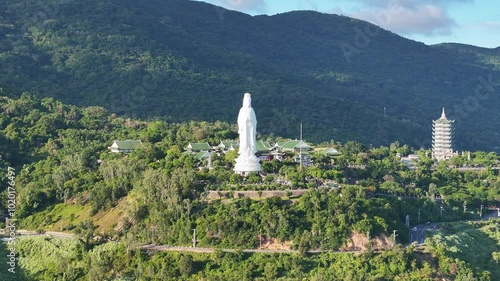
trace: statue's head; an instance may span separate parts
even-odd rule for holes
[[[251,95],[249,93],[245,93],[244,96],[243,103],[243,107],[245,107],[250,108],[251,106]]]

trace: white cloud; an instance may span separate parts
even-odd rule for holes
[[[216,5],[218,5],[228,9],[247,12],[250,11],[262,11],[265,7],[265,1],[263,0],[212,0],[214,1],[209,1]]]
[[[397,33],[409,35],[412,34],[420,34],[429,36],[436,35],[449,35],[458,26],[454,19],[447,13],[447,8],[450,4],[457,3],[472,3],[472,0],[354,0],[362,5],[362,7],[347,14],[349,16],[365,20]]]
[[[406,6],[398,6],[382,8],[377,7],[364,9],[350,14],[350,16],[365,20],[397,33],[406,34],[442,35],[451,33],[452,29],[457,26],[456,22],[447,14],[445,9],[439,6],[430,4],[425,4],[412,7]]]
[[[357,8],[348,11],[338,8],[330,12],[337,13],[368,21],[384,28],[403,35],[413,35],[418,34],[427,36],[440,35],[449,35],[459,26],[446,10],[451,5],[459,3],[473,3],[475,0],[349,0],[357,4]],[[255,12],[262,13],[266,13],[266,2],[277,1],[293,1],[291,0],[205,0],[231,10],[236,10],[253,14]],[[314,0],[297,0],[301,9],[310,9],[317,10],[317,2]]]
[[[463,3],[472,3],[474,0],[353,0],[353,1],[361,3],[368,7],[380,7],[395,6],[399,6],[409,8],[415,8],[419,6],[426,5],[431,5],[444,6],[448,4],[460,2]]]

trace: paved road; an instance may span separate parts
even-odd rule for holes
[[[208,253],[212,253],[216,251],[216,249],[212,248],[191,247],[169,246],[163,245],[147,244],[140,246],[140,248],[149,251],[176,251],[187,252]],[[292,250],[277,250],[255,249],[243,249],[240,251],[247,253],[298,253],[298,251]],[[220,249],[221,251],[226,252],[236,252],[238,249]]]
[[[213,248],[188,247],[172,246],[161,245],[151,244],[147,244],[145,245],[141,245],[140,248],[147,251],[176,251],[185,252],[208,253],[214,253],[217,249]],[[259,249],[242,249],[241,251],[245,253],[265,253],[269,254],[286,253],[293,253],[297,254],[300,251],[292,250],[281,250]],[[310,250],[309,253],[321,253],[330,252],[335,253],[350,254],[362,252],[362,250],[354,251],[347,251],[325,250]],[[239,251],[236,249],[219,249],[224,252],[234,252]],[[381,250],[376,250],[373,252],[377,252]]]
[[[411,228],[410,229],[410,238],[409,244],[414,243],[419,244],[419,245],[424,243],[425,239],[425,235],[427,231],[431,231],[440,227],[438,223],[430,223],[428,224],[418,225]]]
[[[191,247],[175,246],[162,245],[150,244],[145,245],[141,245],[140,248],[147,251],[172,251],[185,252],[208,253],[213,253],[218,249],[214,248]],[[22,230],[16,231],[17,235],[21,236],[44,237],[67,238],[77,238],[74,234],[62,232],[47,231],[44,233],[38,233],[34,231]],[[285,253],[300,253],[295,250],[281,250],[259,249],[243,249],[240,251],[247,253],[266,253],[270,254]],[[311,250],[310,253],[336,252],[339,253],[356,253],[361,251],[333,251]],[[236,252],[238,249],[219,249],[225,252]]]
[[[485,213],[482,219],[486,220],[488,219],[495,218],[499,218],[500,216],[500,212],[497,208],[497,210],[491,210],[491,209],[488,211],[482,211],[485,212]]]
[[[16,234],[20,236],[26,236],[45,237],[65,238],[76,238],[76,235],[72,234],[73,233],[59,232],[51,231],[47,231],[43,233],[38,233],[34,231],[22,230],[16,230]]]
[[[431,223],[427,224],[424,224],[415,226],[411,228],[410,229],[409,243],[407,244],[415,243],[419,244],[417,245],[424,244],[426,232],[428,231],[432,231],[440,228],[440,223]],[[476,219],[479,220],[486,220],[494,218],[499,218],[500,216],[499,212],[496,210],[492,211],[488,211],[484,210],[484,215],[480,218]]]

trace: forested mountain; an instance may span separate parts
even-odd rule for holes
[[[267,16],[251,16],[223,9],[201,2],[182,0],[90,0],[86,1],[66,0],[5,0],[0,3],[0,83],[43,96],[55,97],[65,102],[82,106],[101,105],[116,113],[141,118],[160,118],[175,121],[198,120],[234,122],[244,92],[251,92],[259,122],[259,132],[297,138],[300,121],[304,124],[304,135],[309,140],[355,140],[374,145],[388,144],[396,140],[416,146],[430,146],[431,120],[439,117],[441,106],[449,108],[448,117],[457,119],[457,143],[459,149],[497,150],[500,144],[497,122],[499,116],[498,81],[500,77],[500,48],[489,49],[453,44],[430,46],[409,40],[365,22],[342,16],[303,11]],[[478,95],[474,91],[489,80]]]

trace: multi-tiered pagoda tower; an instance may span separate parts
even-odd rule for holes
[[[432,158],[440,161],[447,160],[456,155],[458,155],[453,151],[454,139],[454,120],[447,120],[444,107],[440,118],[436,120],[433,120],[433,125],[432,148]]]

